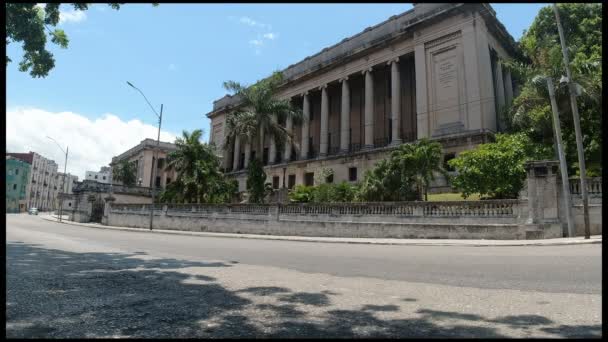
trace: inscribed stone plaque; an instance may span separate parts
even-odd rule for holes
[[[434,95],[433,111],[438,125],[443,125],[459,121],[459,91],[458,87],[459,81],[459,76],[457,52],[457,48],[452,48],[448,50],[444,50],[433,55],[433,82],[435,97]]]

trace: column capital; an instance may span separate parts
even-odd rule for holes
[[[308,90],[301,93],[302,98],[303,97],[308,96],[309,95],[309,91]]]
[[[368,67],[370,68],[367,68],[361,71],[361,72],[364,76],[366,73],[371,73],[373,71],[373,67]]]
[[[346,77],[340,78],[339,81],[341,83],[347,81],[348,81],[349,77],[347,75]]]
[[[396,58],[393,58],[388,61],[387,60],[387,65],[392,65],[393,63],[397,63],[398,65],[399,61],[399,57],[394,57]]]
[[[327,88],[327,84],[324,84],[320,86],[319,85],[318,90],[322,90]]]

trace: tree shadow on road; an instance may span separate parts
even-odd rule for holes
[[[341,294],[332,291],[298,292],[285,287],[267,286],[254,286],[233,290],[220,285],[216,278],[206,274],[189,274],[180,269],[197,268],[197,273],[204,273],[206,268],[234,267],[234,262],[198,262],[165,258],[150,259],[143,253],[78,253],[51,249],[36,245],[7,242],[7,279],[6,338],[79,338],[120,337],[214,338],[241,337],[430,337],[507,337],[497,331],[500,326],[516,329],[534,327],[558,337],[601,337],[601,326],[556,326],[548,318],[536,315],[523,315],[502,317],[491,319],[478,315],[422,309],[412,312],[402,312],[401,302],[415,302],[416,298],[409,298],[387,305],[368,303],[356,309],[336,309],[332,303],[332,298]],[[395,314],[406,318],[394,318]]]

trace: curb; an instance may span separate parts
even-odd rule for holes
[[[196,236],[222,238],[232,238],[251,239],[308,242],[357,244],[388,245],[415,246],[451,246],[474,247],[485,247],[540,246],[555,246],[589,244],[602,244],[602,239],[600,234],[598,238],[592,238],[587,240],[561,241],[550,241],[556,239],[536,240],[521,240],[521,242],[514,242],[500,243],[504,240],[490,240],[496,242],[491,243],[485,242],[489,240],[463,240],[462,242],[441,242],[436,240],[415,242],[411,241],[382,241],[382,239],[375,241],[364,240],[360,241],[352,240],[327,240],[326,238],[314,237],[298,237],[268,235],[246,234],[217,233],[171,230],[163,230],[157,229],[152,231],[142,228],[114,227],[95,224],[82,223],[78,223],[66,220],[60,223],[66,224],[98,229],[117,230],[133,232]],[[51,216],[46,215],[39,218],[49,221],[59,223],[58,219]]]

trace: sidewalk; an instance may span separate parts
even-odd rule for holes
[[[144,233],[153,233],[196,236],[207,237],[240,238],[271,240],[282,240],[306,242],[340,243],[363,244],[394,245],[437,246],[469,246],[473,247],[484,246],[548,246],[602,243],[602,235],[595,235],[586,240],[584,237],[564,238],[547,239],[541,240],[473,240],[451,239],[404,239],[388,238],[384,239],[374,238],[355,238],[321,237],[287,236],[247,234],[216,233],[170,230],[155,229],[151,231],[147,229],[109,226],[93,223],[79,223],[68,221],[66,215],[62,223],[73,225],[85,226],[90,228],[119,230]],[[41,218],[50,221],[58,222],[58,216],[54,215],[40,215]]]

